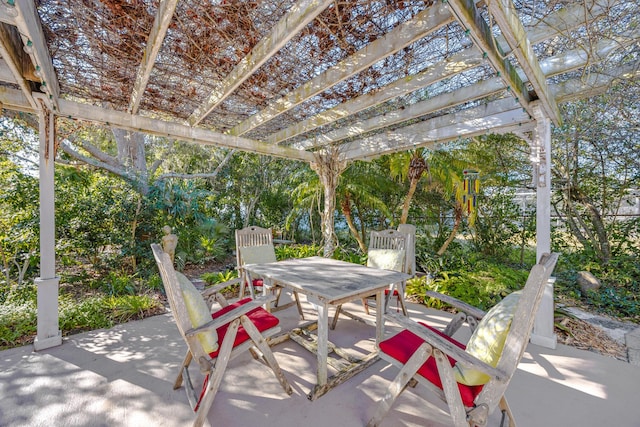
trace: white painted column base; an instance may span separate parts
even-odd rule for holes
[[[62,344],[62,335],[59,329],[58,308],[58,291],[59,277],[50,278],[48,279],[38,278],[34,279],[37,286],[37,335],[34,341],[34,349],[37,351],[52,347],[57,346]]]
[[[557,336],[554,331],[554,286],[556,278],[554,277],[550,277],[545,287],[544,293],[541,301],[537,317],[536,317],[533,331],[530,340],[531,343],[552,349],[557,348]]]

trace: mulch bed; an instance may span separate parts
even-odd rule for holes
[[[583,320],[569,317],[565,317],[556,322],[561,326],[556,326],[555,330],[558,338],[558,342],[567,345],[580,349],[595,352],[606,356],[610,356],[620,360],[627,361],[627,350],[625,346],[612,338],[601,329]]]

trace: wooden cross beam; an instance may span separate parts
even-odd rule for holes
[[[557,125],[561,123],[561,114],[555,101],[547,86],[546,78],[541,69],[530,42],[522,24],[515,11],[515,7],[510,0],[493,0],[488,2],[489,10],[502,32],[515,57],[519,63],[533,88],[540,101],[545,114]]]
[[[175,11],[178,0],[161,0],[156,15],[153,26],[148,38],[144,54],[137,73],[135,83],[133,88],[128,112],[132,114],[137,113],[140,103],[158,54],[163,42]]]
[[[496,41],[489,26],[477,9],[473,0],[448,0],[448,3],[454,15],[476,46],[483,51],[483,55],[487,58],[503,81],[506,87],[529,113],[533,116],[533,110],[530,104],[531,100],[526,86],[520,78],[515,67],[508,60],[505,54]]]

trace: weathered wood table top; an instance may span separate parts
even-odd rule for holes
[[[377,351],[359,361],[348,360],[343,367],[338,367],[338,372],[329,378],[327,367],[329,362],[328,355],[329,351],[337,353],[342,352],[328,341],[329,321],[328,306],[341,304],[350,301],[376,295],[376,307],[383,307],[383,292],[389,285],[409,279],[411,276],[405,273],[368,267],[361,265],[317,256],[308,258],[292,259],[270,263],[246,265],[245,269],[251,278],[262,278],[267,286],[276,284],[305,295],[309,301],[315,304],[318,312],[317,331],[317,340],[312,347],[304,346],[317,354],[318,361],[317,372],[317,383],[308,396],[312,401],[331,389],[374,363],[377,358]],[[382,310],[376,310],[376,344],[381,341],[384,333]],[[288,335],[299,343],[295,336],[302,332],[293,331]]]
[[[315,256],[306,258],[292,259],[272,263],[248,265],[245,267],[253,276],[268,279],[286,287],[328,304],[333,305],[356,299],[363,295],[373,295],[379,289],[384,289],[392,283],[401,282],[412,277],[405,273],[368,267],[358,264]]]

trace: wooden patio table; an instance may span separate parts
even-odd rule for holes
[[[377,361],[377,350],[362,359],[355,358],[335,346],[328,341],[329,320],[328,309],[329,305],[337,305],[376,294],[376,307],[383,307],[384,290],[391,284],[406,280],[411,277],[405,273],[368,267],[361,265],[317,256],[305,258],[292,259],[271,263],[246,265],[245,268],[251,278],[262,278],[267,288],[276,284],[305,295],[308,301],[316,306],[318,313],[318,321],[290,331],[284,339],[291,338],[309,350],[317,354],[317,383],[308,395],[309,400],[315,400],[337,385],[345,381]],[[376,310],[376,345],[382,340],[384,332],[384,321],[383,310]],[[328,377],[328,364],[339,370],[336,374]],[[327,357],[330,351],[344,359],[342,360]],[[308,332],[317,327],[317,339]]]

